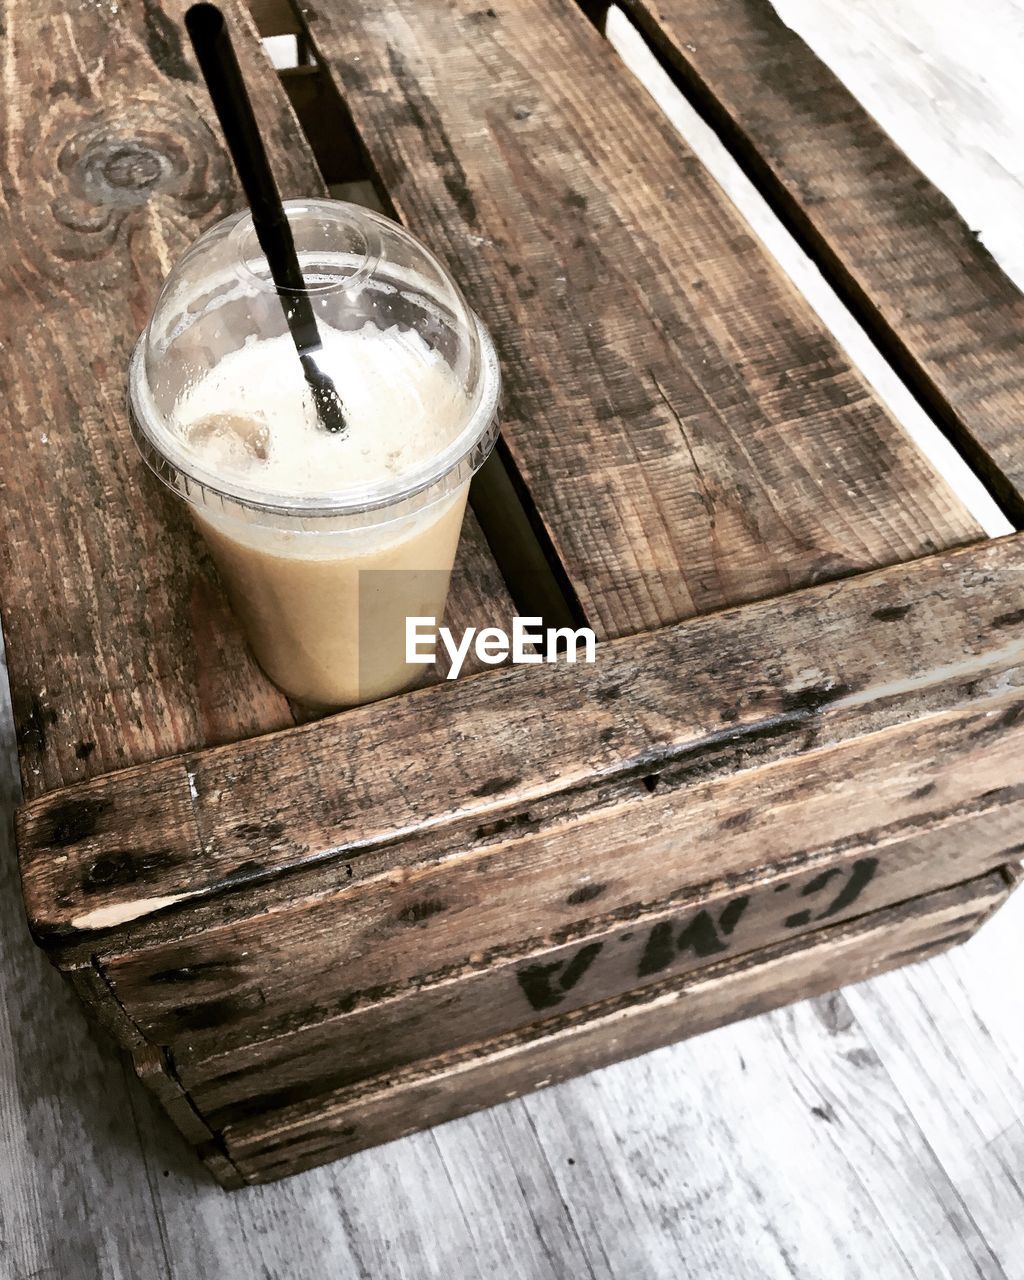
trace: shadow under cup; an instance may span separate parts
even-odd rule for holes
[[[457,412],[433,435],[431,422],[408,422],[410,437],[431,441],[395,473],[385,467],[346,485],[345,476],[325,475],[315,486],[277,486],[259,475],[218,466],[188,432],[181,408],[201,381],[233,367],[228,358],[259,343],[288,337],[283,298],[273,286],[247,213],[222,221],[199,238],[170,274],[130,363],[128,401],[133,436],[147,464],[187,505],[212,554],[254,653],[269,677],[290,697],[319,709],[355,705],[404,690],[423,677],[424,664],[406,662],[406,618],[442,618],[471,477],[485,461],[496,439],[501,376],[489,336],[444,268],[401,227],[371,212],[336,200],[287,201],[286,209],[317,323],[339,333],[372,334],[407,353],[413,348],[451,383]],[[410,394],[413,410],[429,418],[432,404]],[[352,420],[345,434],[373,429],[371,422]],[[395,378],[406,376],[406,365],[396,358]]]

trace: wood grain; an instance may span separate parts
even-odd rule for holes
[[[576,6],[536,0],[495,10],[468,0],[392,0],[373,8],[332,0],[304,12],[311,38],[346,102],[380,183],[402,219],[446,259],[496,338],[506,380],[505,440],[590,622],[604,636],[620,635],[965,541],[975,535],[970,521],[884,411],[701,168]]]
[[[425,976],[513,953],[531,939],[539,951],[599,912],[629,912],[639,904],[675,901],[683,908],[723,894],[727,885],[740,893],[778,868],[815,875],[852,856],[877,858],[879,889],[901,872],[899,840],[911,834],[925,835],[954,817],[983,813],[997,803],[1020,809],[1024,788],[1005,785],[1024,748],[1024,732],[1001,734],[991,726],[1005,713],[1018,714],[1018,701],[948,724],[946,737],[932,727],[911,737],[898,730],[872,735],[851,758],[844,748],[798,763],[794,771],[778,765],[732,779],[726,796],[717,785],[667,796],[661,805],[636,803],[615,813],[615,823],[572,819],[538,837],[467,849],[458,843],[450,856],[409,875],[399,873],[354,885],[323,879],[316,889],[264,898],[261,914],[250,914],[230,901],[215,919],[212,906],[200,928],[193,910],[180,934],[144,946],[131,934],[128,949],[93,943],[113,990],[146,1034],[168,1044],[190,1043],[209,1051],[318,1021],[381,986],[417,982]],[[967,840],[961,852],[962,872],[970,874],[992,864],[992,850]],[[930,883],[931,867],[918,865],[921,888]],[[771,820],[743,820],[751,806]],[[932,753],[943,765],[911,763]]]
[[[970,933],[1009,893],[1004,874],[999,873],[827,930],[796,943],[780,944],[768,953],[706,969],[694,977],[672,979],[647,991],[538,1024],[522,1032],[391,1075],[383,1085],[358,1087],[227,1127],[224,1136],[228,1152],[248,1183],[272,1179],[559,1081],[572,1074],[691,1035],[738,1017],[749,1016],[901,963],[933,954]]]
[[[142,1031],[164,1043],[190,1043],[206,1051],[240,1044],[318,1020],[394,984],[415,983],[443,968],[464,969],[530,945],[540,951],[596,913],[635,912],[636,905],[675,901],[682,910],[694,900],[741,894],[779,868],[820,875],[849,856],[877,859],[878,892],[902,872],[900,837],[928,834],[954,816],[983,813],[995,803],[1020,804],[1024,790],[1004,783],[1024,747],[1021,732],[993,741],[990,720],[981,713],[952,727],[952,740],[909,739],[897,730],[871,736],[852,762],[839,752],[813,760],[813,772],[764,769],[776,787],[759,786],[754,773],[734,782],[731,805],[716,787],[659,805],[631,806],[612,824],[570,822],[546,836],[462,852],[409,876],[392,876],[349,888],[344,880],[305,895],[265,901],[263,914],[187,921],[185,936],[109,950],[97,941],[105,976]],[[965,874],[992,866],[993,849],[967,840],[959,857]],[[941,768],[907,762],[931,750],[946,764]],[[741,821],[752,805],[773,819],[762,825]],[[857,780],[822,790],[822,776]],[[918,864],[920,886],[931,883],[932,868]],[[973,751],[957,755],[956,740],[973,740]]]
[[[671,1280],[696,1272],[710,1280],[792,1280],[793,1274],[849,1280],[1020,1279],[1024,1222],[1017,1183],[1024,1158],[1024,1016],[1016,974],[1024,935],[1024,895],[1018,893],[972,942],[940,959],[873,980],[838,998],[812,1001],[719,1031],[248,1193],[227,1198],[204,1180],[155,1107],[128,1087],[114,1057],[86,1034],[80,1010],[25,934],[11,842],[0,828],[4,891],[0,903],[0,1187],[4,1224],[0,1269],[67,1280],[167,1275],[176,1280],[246,1280],[257,1275],[316,1280],[339,1273],[385,1280],[450,1274],[462,1280],[562,1280],[566,1278]],[[959,135],[966,170],[1007,209],[1018,190],[1011,169],[990,165],[964,122],[991,101],[990,62],[975,61],[1000,13],[1019,28],[1020,6],[1003,0],[972,16],[973,49],[958,15],[906,0],[883,6],[848,0],[841,12],[863,32],[885,19],[897,49],[916,36],[947,100],[930,134]],[[890,102],[906,101],[908,59],[875,58],[879,92]],[[13,804],[14,733],[0,678],[0,764],[5,776],[5,814]],[[1011,131],[1015,98],[993,112]],[[824,30],[837,6],[820,4],[814,22]],[[939,46],[944,37],[955,54],[956,82]],[[916,9],[926,30],[911,29]]]
[[[18,358],[0,361],[0,589],[25,794],[31,796],[129,764],[287,726],[293,714],[251,660],[190,520],[143,466],[129,436],[124,404],[127,357],[172,262],[201,230],[239,206],[239,195],[181,25],[186,0],[129,0],[113,9],[61,0],[39,7],[13,0],[5,6],[6,105],[2,138],[7,174],[0,200],[1,343]],[[322,179],[244,8],[229,2],[227,9],[280,185],[287,196],[322,191]],[[508,616],[512,607],[476,526],[469,520],[452,597],[453,626]]]
[[[802,1002],[587,1077],[585,1084],[546,1089],[523,1100],[557,1178],[558,1192],[601,1276],[705,1276],[720,1280],[809,1280],[813,1277],[884,1277],[888,1280],[918,1280],[923,1276],[1008,1280],[921,1132],[913,1124],[868,1035],[853,1016],[847,997],[888,981],[886,977]],[[669,1116],[650,1122],[651,1098],[662,1099]],[[970,954],[970,944],[949,954]]]
[[[1020,921],[992,922],[994,936],[986,929],[965,961],[946,956],[928,966],[911,968],[849,995],[851,1012],[876,1048],[880,1063],[893,1080],[948,1176],[960,1190],[967,1211],[1012,1276],[1024,1237],[1024,1190],[1019,1175],[1024,1163],[1024,1108],[1021,1097],[1024,1039],[1016,1029],[1023,1027],[1024,1001],[1018,984],[1006,984],[999,974],[1020,947]],[[992,1019],[986,987],[999,998],[1006,1018]]]
[[[1020,775],[1011,764],[997,778],[997,760],[1022,730],[1013,710],[1024,652],[1021,543],[1013,537],[601,646],[596,665],[519,667],[390,701],[386,717],[372,707],[268,737],[128,771],[45,797],[21,811],[19,825],[24,888],[33,926],[54,946],[69,946],[81,932],[128,923],[139,946],[150,916],[158,922],[149,937],[176,937],[208,927],[222,910],[218,903],[204,916],[200,898],[232,889],[232,919],[303,894],[278,882],[284,870],[312,868],[309,892],[385,897],[445,859],[468,892],[470,863],[535,859],[534,874],[546,863],[570,880],[586,869],[578,854],[583,815],[597,838],[612,831],[632,849],[693,820],[704,781],[724,788],[704,798],[708,822],[733,818],[728,838],[756,848],[759,817],[795,852],[827,843],[812,831],[849,835],[878,825],[857,771],[873,772],[903,818],[946,812],[1000,783],[1012,789]],[[790,834],[743,802],[745,771],[770,763],[761,773],[765,800],[804,807]],[[159,924],[161,911],[188,902],[188,918]],[[935,742],[915,756],[909,743],[929,741],[928,717],[937,717]],[[639,854],[636,866],[661,865],[664,876],[683,869]],[[396,904],[414,909],[417,887],[413,881]],[[847,773],[827,753],[831,747],[847,752]],[[560,843],[578,853],[565,862],[553,857]],[[932,773],[949,779],[945,796]],[[863,734],[879,734],[878,752]]]
[[[1024,522],[1024,466],[1017,443],[1024,401],[1024,298],[943,194],[907,158],[842,83],[779,18],[768,0],[729,0],[709,6],[696,0],[624,0],[621,6],[646,36],[698,109],[705,115],[886,355],[996,493],[1011,518]]]
[[[650,911],[620,911],[613,922],[589,921],[558,945],[527,946],[404,984],[383,985],[360,992],[349,982],[339,1014],[274,1037],[210,1051],[215,1037],[180,1032],[197,1006],[230,993],[202,981],[179,985],[177,999],[189,1006],[163,1018],[172,1038],[174,1073],[198,1110],[216,1130],[236,1119],[333,1090],[521,1027],[553,1013],[563,1013],[773,944],[955,882],[969,867],[1000,866],[1019,829],[1020,810],[1010,808],[898,842],[876,855],[830,861],[822,870],[709,892],[696,907],[675,902]],[[296,999],[288,1009],[294,1016],[301,1004]],[[215,1039],[224,1044],[223,1026]]]

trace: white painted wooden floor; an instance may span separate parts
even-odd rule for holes
[[[689,1042],[271,1187],[226,1195],[209,1183],[111,1051],[93,1039],[76,1004],[28,941],[8,828],[0,838],[0,1280],[159,1280],[330,1280],[349,1277],[472,1280],[624,1279],[799,1280],[1024,1280],[1024,892],[965,947],[937,960]],[[1018,282],[1024,285],[1024,0],[846,0],[780,0],[779,7],[958,205]],[[841,311],[686,111],[672,107],[683,129],[906,422],[996,533],[1000,520]],[[0,699],[0,811],[9,812],[17,799],[13,731],[3,678]],[[617,22],[613,34],[629,53],[628,32]]]

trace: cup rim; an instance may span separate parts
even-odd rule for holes
[[[147,466],[167,487],[196,506],[209,506],[211,498],[220,508],[227,504],[280,517],[318,518],[347,516],[410,504],[413,499],[450,478],[461,484],[465,478],[463,465],[470,459],[472,472],[478,469],[498,436],[497,420],[501,391],[500,367],[490,334],[475,312],[470,311],[479,338],[480,370],[474,402],[462,430],[434,459],[432,465],[412,473],[400,487],[389,487],[386,483],[364,486],[360,491],[339,490],[302,494],[279,493],[228,481],[178,448],[149,397],[143,364],[146,330],[137,341],[130,356],[127,386],[128,417],[133,438]]]

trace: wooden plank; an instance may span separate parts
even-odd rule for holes
[[[459,968],[521,948],[525,936],[539,950],[599,911],[628,913],[633,904],[675,899],[681,909],[746,889],[782,869],[820,875],[849,856],[877,858],[878,891],[904,872],[897,843],[910,832],[925,834],[951,818],[985,812],[996,804],[1021,804],[1024,787],[1010,784],[1024,752],[1024,723],[1007,729],[1004,716],[1020,717],[1020,698],[902,730],[874,734],[849,746],[695,788],[670,793],[656,803],[618,806],[606,822],[578,816],[532,836],[467,848],[459,842],[436,864],[352,884],[336,874],[305,894],[263,894],[263,912],[245,916],[231,904],[200,931],[191,912],[184,935],[142,946],[133,936],[127,949],[97,945],[105,977],[140,1027],[163,1043],[202,1043],[205,1050],[279,1033],[339,1011],[375,987],[419,981],[443,968]],[[991,851],[967,842],[962,853],[963,872],[974,873],[991,864]]]
[[[239,194],[181,24],[186,0],[136,0],[112,10],[61,0],[38,6],[11,0],[6,13],[7,103],[3,124],[8,176],[0,202],[6,229],[0,254],[4,286],[0,342],[19,356],[0,367],[0,588],[25,792],[28,797],[129,764],[284,727],[293,721],[287,703],[254,666],[185,510],[151,477],[132,445],[123,404],[127,356],[172,262],[201,230],[239,206]],[[245,10],[229,2],[227,9],[281,187],[287,196],[320,192],[323,182]],[[512,610],[492,559],[470,519],[453,589],[452,626],[488,623]],[[73,297],[63,283],[66,271],[74,273]],[[91,299],[87,314],[75,308],[82,297]]]
[[[814,1277],[902,1280],[941,1275],[949,1280],[1006,1280],[992,1252],[905,1106],[868,1038],[851,1013],[846,996],[887,980],[882,978],[722,1029],[522,1099],[557,1181],[557,1195],[579,1231],[585,1256],[603,1277],[705,1276],[720,1280],[790,1280]],[[435,1131],[440,1137],[469,1124],[465,1120]],[[970,953],[973,942],[952,954]]]
[[[0,341],[20,354],[0,371],[3,412],[0,586],[25,790],[30,795],[134,761],[286,725],[291,720],[285,700],[263,680],[248,655],[186,516],[151,478],[132,446],[123,403],[127,357],[171,262],[204,227],[238,207],[238,197],[205,94],[182,35],[183,3],[120,5],[117,12],[69,2],[44,7],[10,2],[6,10],[9,76],[4,145],[9,171],[2,202],[7,228],[0,251],[5,289]],[[283,188],[292,195],[318,187],[308,150],[290,145],[296,126],[242,8],[228,4],[247,74]],[[88,315],[74,311],[62,279],[73,262],[75,298],[91,299]]]
[[[1024,1247],[1024,1190],[1019,1173],[1024,1166],[1024,996],[1019,983],[1005,978],[1019,970],[1024,906],[1024,898],[1014,898],[966,952],[884,977],[870,986],[850,992],[850,1007],[883,1066],[895,1083],[941,1165],[962,1195],[965,1207],[1009,1275],[1015,1275]]]
[[[424,690],[391,703],[387,719],[369,707],[273,736],[131,770],[38,800],[18,816],[28,915],[38,932],[64,935],[143,918],[167,906],[334,856],[354,884],[398,865],[407,847],[420,862],[423,849],[452,847],[445,826],[472,836],[479,847],[508,831],[529,836],[528,814],[548,801],[570,815],[578,811],[580,786],[603,787],[614,802],[641,792],[652,809],[678,784],[735,767],[798,755],[810,740],[820,749],[874,731],[1006,694],[1024,651],[1020,541],[1013,537],[846,582],[840,590],[826,586],[601,647],[596,666],[515,667],[444,690]]]
[[[176,1034],[198,1004],[228,993],[207,991],[202,983],[179,986],[178,1000],[191,1003],[171,1021],[175,1074],[209,1124],[217,1129],[236,1119],[345,1086],[515,1029],[556,1011],[561,1014],[733,957],[872,911],[955,882],[968,867],[1000,866],[1020,827],[1020,809],[1008,808],[897,843],[883,850],[887,874],[879,875],[877,854],[830,862],[824,870],[710,894],[699,907],[674,904],[652,911],[620,912],[613,926],[591,922],[559,945],[526,947],[488,962],[417,978],[412,984],[381,986],[360,992],[350,985],[340,1014],[267,1040],[258,1040],[210,1053],[210,1037]]]
[[[156,1098],[183,1137],[193,1145],[199,1146],[212,1141],[213,1135],[209,1127],[190,1102],[186,1093],[168,1071],[163,1051],[157,1046],[148,1045],[133,1053],[133,1063],[137,1076]]]
[[[696,0],[622,0],[621,6],[643,32],[688,97],[718,131],[744,168],[912,388],[996,493],[1011,518],[1024,522],[1024,470],[1017,441],[1024,399],[1024,299],[945,196],[907,158],[841,82],[778,16],[768,0],[729,0],[709,6]]]
[[[848,811],[825,798],[845,775],[818,769],[817,751],[842,745],[851,768],[881,769],[863,735],[887,729],[928,739],[927,717],[936,717],[937,738],[924,758],[893,752],[892,775],[878,783],[893,799],[892,821],[943,812],[1000,784],[1013,787],[1019,772],[1009,762],[998,777],[996,759],[1016,739],[1014,700],[1024,648],[1020,541],[1012,537],[885,571],[602,646],[596,665],[516,667],[392,701],[386,719],[372,707],[268,737],[124,772],[36,801],[19,818],[24,887],[31,921],[55,945],[72,945],[77,935],[128,922],[137,946],[151,916],[156,937],[181,937],[180,915],[161,934],[160,910],[189,903],[187,932],[205,927],[222,911],[218,903],[205,918],[199,898],[231,888],[237,893],[231,916],[301,894],[279,879],[286,868],[311,868],[313,891],[370,897],[405,883],[411,911],[420,887],[406,868],[434,875],[431,864],[446,859],[469,887],[468,863],[543,850],[549,863],[558,844],[614,829],[630,848],[692,819],[699,789],[680,813],[679,791],[719,777],[731,838],[753,844],[758,817],[742,799],[750,779],[729,776],[773,761],[810,785],[793,803],[804,806],[804,850],[828,843],[810,833],[819,810],[823,831],[855,833],[857,808],[870,800],[851,782]],[[587,879],[578,857],[560,866],[570,892]],[[961,750],[973,760],[974,774],[951,768]],[[935,784],[934,771],[950,773],[947,796]],[[975,715],[988,733],[967,740]],[[877,811],[863,814],[862,831],[877,826]],[[773,771],[758,774],[772,796]],[[994,719],[986,715],[1003,698],[1007,704]],[[627,893],[619,868],[616,892]]]
[[[248,1182],[269,1180],[545,1086],[577,1073],[695,1034],[740,1016],[749,1016],[906,961],[930,955],[966,935],[1006,898],[1010,888],[1002,872],[971,882],[760,953],[705,970],[695,976],[672,979],[637,996],[608,1001],[491,1042],[393,1074],[382,1084],[363,1086],[284,1108],[278,1113],[228,1126],[223,1135],[228,1151]]]
[[[379,181],[402,219],[444,256],[495,335],[506,379],[505,439],[588,619],[603,636],[619,635],[964,541],[973,535],[969,521],[838,351],[711,181],[576,7],[534,0],[495,10],[468,0],[394,0],[371,7],[333,0],[305,13],[310,35],[352,114]]]

